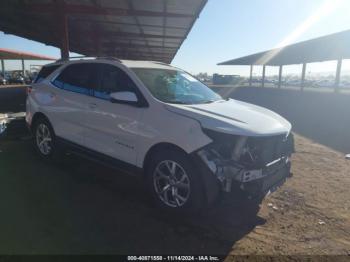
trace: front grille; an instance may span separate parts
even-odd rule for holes
[[[247,152],[242,156],[242,160],[252,168],[261,168],[265,166],[269,163],[284,156],[289,156],[294,150],[294,145],[293,136],[291,132],[286,139],[285,135],[272,136],[268,137],[254,137],[248,138],[247,145]]]

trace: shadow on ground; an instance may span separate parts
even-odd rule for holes
[[[266,222],[256,215],[259,209],[258,205],[219,204],[200,215],[189,218],[170,216],[153,207],[142,185],[141,180],[70,155],[61,164],[45,163],[34,152],[29,139],[0,141],[0,173],[1,177],[0,190],[0,206],[3,211],[0,217],[0,254],[146,254],[228,254],[236,242],[257,226]]]

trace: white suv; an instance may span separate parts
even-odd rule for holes
[[[50,159],[67,150],[131,173],[143,175],[155,201],[159,206],[178,211],[202,207],[214,201],[223,192],[233,192],[250,197],[260,197],[282,184],[290,174],[290,157],[294,146],[290,123],[276,113],[254,105],[230,99],[224,99],[189,74],[179,69],[160,62],[119,60],[112,58],[98,58],[70,61],[60,61],[43,67],[29,93],[27,100],[26,121],[33,134],[36,149],[43,158]]]

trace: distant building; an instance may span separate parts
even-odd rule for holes
[[[214,74],[213,77],[213,84],[223,85],[232,84],[237,84],[240,80],[240,76],[238,75],[228,75]]]

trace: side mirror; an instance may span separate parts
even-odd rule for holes
[[[122,91],[118,92],[115,92],[110,94],[111,102],[114,103],[119,103],[132,104],[136,104],[138,101],[138,99],[135,93],[128,91]]]

